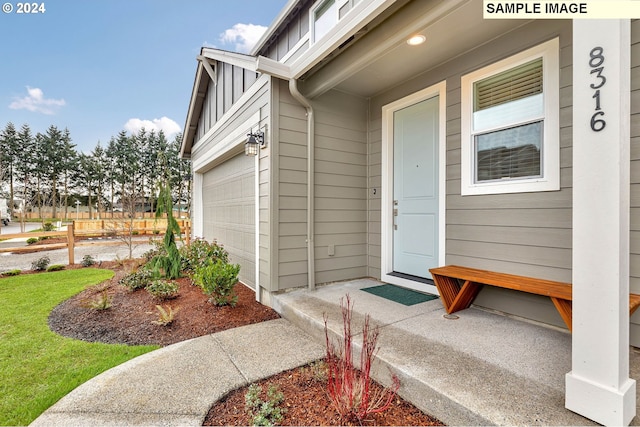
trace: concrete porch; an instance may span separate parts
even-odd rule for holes
[[[381,326],[378,360],[374,375],[378,381],[388,384],[389,368],[398,375],[402,383],[400,395],[424,411],[451,425],[594,425],[591,421],[564,408],[565,376],[571,369],[571,335],[567,332],[473,308],[457,313],[458,320],[445,319],[443,306],[439,299],[410,306],[405,306],[360,290],[382,283],[372,279],[360,279],[318,287],[315,291],[299,290],[274,296],[273,307],[284,317],[307,332],[319,342],[324,343],[323,313],[327,313],[331,332],[336,334],[343,330],[339,299],[348,293],[354,303],[353,332],[360,332],[363,316],[368,313],[376,324]],[[631,378],[640,379],[640,351],[630,348]],[[636,416],[631,425],[640,425],[640,420]],[[354,343],[359,347],[359,337]]]

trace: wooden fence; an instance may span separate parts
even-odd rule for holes
[[[32,232],[0,235],[1,239],[52,237],[61,237],[65,239],[63,243],[40,244],[36,246],[2,247],[0,252],[9,252],[18,253],[68,248],[69,266],[75,263],[74,253],[76,246],[84,246],[119,245],[123,244],[122,237],[131,238],[140,235],[162,235],[166,229],[166,218],[163,227],[159,226],[161,219],[157,221],[151,220],[131,220],[122,221],[88,220],[68,224],[66,230],[45,232]],[[191,225],[189,220],[179,218],[178,222],[185,244],[190,244]],[[76,238],[103,236],[115,237],[115,240],[80,240]],[[147,227],[147,222],[154,222],[152,227]],[[80,227],[76,230],[76,223]]]
[[[58,210],[56,214],[56,219],[68,220],[91,219],[127,218],[131,215],[127,212],[115,212],[111,213],[110,211],[102,212],[93,211],[90,213],[86,211],[81,211],[77,212],[73,209],[70,209],[65,216],[64,210]],[[155,218],[155,212],[136,212],[135,217],[138,218]],[[36,211],[32,212],[23,213],[25,219],[39,219],[41,215]],[[43,219],[47,221],[53,218],[51,210],[42,212]],[[18,222],[20,221],[20,214],[14,214],[13,221]],[[178,210],[174,210],[174,216],[179,216]],[[186,215],[183,211],[181,215]]]

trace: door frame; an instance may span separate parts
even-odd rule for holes
[[[444,263],[445,256],[446,172],[446,82],[443,81],[383,106],[382,111],[382,179],[381,210],[381,280],[389,283],[424,292],[438,294],[435,286],[391,275],[393,270],[393,168],[394,112],[438,95],[439,101],[438,163],[439,161],[438,186],[439,195],[438,200],[438,236],[438,259],[440,264]]]

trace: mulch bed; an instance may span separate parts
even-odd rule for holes
[[[257,302],[253,291],[242,284],[237,284],[234,289],[239,298],[236,307],[217,307],[208,302],[206,295],[186,277],[178,280],[180,289],[178,298],[162,302],[156,300],[145,290],[130,291],[117,283],[120,278],[137,268],[139,261],[102,262],[98,267],[114,269],[114,278],[86,290],[57,306],[49,315],[49,326],[53,331],[62,335],[87,341],[135,345],[154,344],[163,346],[240,326],[280,318],[274,310]],[[337,425],[354,424],[348,420],[341,420],[327,397],[325,383],[318,379],[317,369],[302,367],[276,375],[261,382],[266,392],[269,383],[276,385],[285,395],[284,405],[287,409],[282,425]],[[213,406],[210,410],[204,425],[249,425],[251,421],[245,410],[245,397],[247,386],[234,391]],[[425,414],[401,398],[396,398],[390,409],[363,421],[363,425],[444,425],[437,420]],[[158,319],[157,304],[178,310],[175,321],[170,326],[160,326],[151,322]],[[112,307],[105,310],[87,309],[87,302],[100,296],[104,290],[112,297]],[[78,264],[67,268],[81,268]]]

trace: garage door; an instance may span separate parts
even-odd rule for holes
[[[229,253],[231,262],[241,264],[240,280],[248,286],[255,287],[255,187],[254,176],[255,158],[240,154],[208,171],[203,176],[203,228],[204,238],[209,241],[217,240]]]

